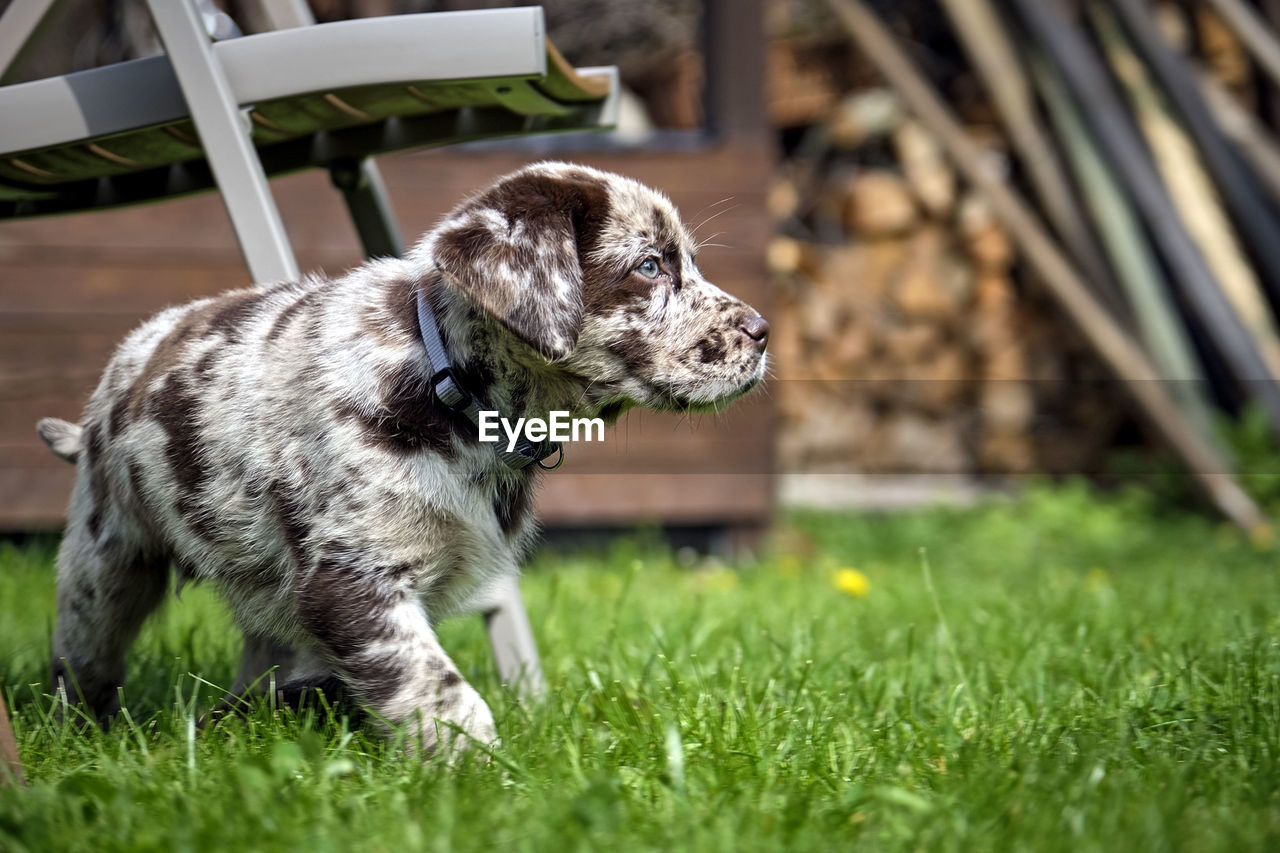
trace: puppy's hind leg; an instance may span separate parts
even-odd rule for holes
[[[162,601],[168,583],[168,560],[148,556],[123,541],[118,523],[100,495],[97,506],[83,475],[75,486],[68,523],[58,555],[57,623],[54,631],[52,681],[56,694],[72,703],[81,702],[101,724],[118,710],[117,687],[124,682],[126,654],[144,621]]]
[[[292,647],[266,635],[246,631],[239,670],[231,690],[233,696],[261,694],[269,690],[272,683],[283,683],[292,668],[296,654]]]
[[[311,672],[308,655],[300,654],[292,647],[268,635],[251,630],[246,630],[239,669],[228,695],[201,720],[202,726],[232,715],[247,715],[253,708],[253,697],[267,694],[274,690],[278,695],[290,691],[295,674],[300,671]],[[290,704],[282,697],[284,704]]]

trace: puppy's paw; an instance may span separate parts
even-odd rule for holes
[[[438,711],[424,736],[424,745],[430,751],[450,758],[470,749],[475,745],[497,746],[498,738],[494,718],[488,705],[474,688],[463,681],[447,689],[441,697]],[[425,743],[429,739],[434,742]]]

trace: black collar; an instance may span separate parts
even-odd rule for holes
[[[462,387],[455,376],[453,366],[443,343],[435,316],[426,297],[425,288],[419,287],[416,294],[419,329],[431,366],[432,374],[430,381],[431,391],[443,406],[453,412],[465,416],[479,433],[480,401]],[[563,448],[559,443],[550,441],[534,443],[522,438],[510,452],[506,450],[504,437],[493,445],[496,455],[512,469],[521,470],[535,463],[548,471],[559,466],[563,460]],[[554,465],[542,465],[543,460],[557,453],[561,454]]]

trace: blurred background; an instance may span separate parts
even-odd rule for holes
[[[649,522],[689,536],[751,541],[780,505],[894,508],[938,501],[968,502],[1040,477],[1083,475],[1106,487],[1142,482],[1193,502],[1196,481],[1225,514],[1248,526],[1259,519],[1204,483],[1241,480],[1255,498],[1269,493],[1272,439],[1280,425],[1278,308],[1280,304],[1280,0],[915,0],[857,3],[853,16],[822,0],[545,0],[549,37],[574,66],[618,65],[626,93],[619,131],[475,143],[378,159],[407,239],[422,232],[462,197],[531,159],[568,158],[628,174],[669,193],[706,247],[699,260],[709,279],[753,303],[772,321],[772,375],[764,390],[719,416],[676,417],[636,412],[620,423],[604,446],[574,445],[562,470],[544,479],[539,511],[554,530],[611,529]],[[47,453],[32,427],[42,415],[76,419],[115,343],[142,318],[167,305],[249,283],[220,199],[208,194],[149,206],[70,216],[0,221],[0,529],[48,529],[60,524],[73,473]],[[32,79],[160,52],[143,6],[129,0],[66,2],[11,82]],[[302,268],[335,274],[361,261],[359,244],[327,175],[311,171],[271,182]],[[317,20],[527,4],[457,0],[312,0]],[[895,56],[906,60],[963,134],[960,141],[885,68]],[[258,4],[227,1],[216,6],[246,35],[264,27]],[[1015,195],[1016,209],[975,187],[974,170]]]

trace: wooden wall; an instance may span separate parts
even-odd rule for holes
[[[249,283],[219,196],[209,194],[143,207],[47,219],[0,222],[0,530],[33,530],[60,525],[70,489],[73,469],[49,455],[33,429],[42,415],[76,420],[115,344],[140,320],[167,305]],[[538,508],[549,525],[629,524],[641,521],[753,527],[765,522],[772,505],[773,415],[767,394],[756,393],[723,415],[687,418],[636,412],[620,422],[603,445],[571,445],[563,468],[545,477]],[[769,314],[770,294],[762,255],[770,232],[763,198],[772,162],[763,146],[730,144],[694,153],[639,153],[575,156],[571,159],[630,175],[668,193],[691,225],[718,213],[698,234],[728,247],[703,249],[699,263],[708,278]],[[405,237],[425,231],[460,198],[528,161],[526,154],[437,152],[384,157],[380,162]],[[272,186],[303,269],[338,273],[360,261],[360,250],[340,198],[321,171],[274,180]]]

